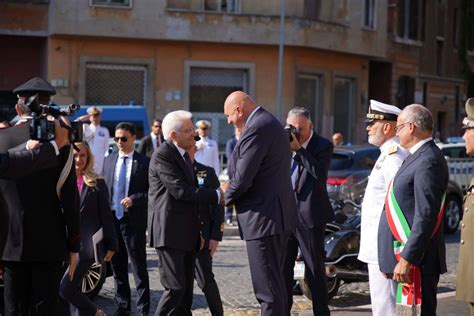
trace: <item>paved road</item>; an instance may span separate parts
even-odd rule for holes
[[[226,315],[258,315],[258,304],[253,294],[249,272],[245,243],[237,237],[226,237],[220,245],[214,260],[214,269],[218,285],[219,285]],[[368,283],[354,283],[341,286],[339,293],[331,302],[331,309],[334,315],[370,315],[370,301]],[[453,316],[467,314],[467,310],[463,305],[452,301],[452,292],[455,288],[455,280],[458,252],[459,232],[453,235],[447,236],[447,249],[448,273],[442,275],[439,286],[439,292],[448,297],[440,300],[441,304],[439,309],[440,315],[447,315],[451,312]],[[151,310],[155,310],[162,293],[163,289],[160,283],[157,268],[157,257],[154,249],[148,248],[148,267],[150,278],[152,303]],[[108,278],[99,296],[94,300],[106,313],[112,314],[116,308],[113,298],[113,278]],[[193,315],[209,315],[205,297],[195,283],[193,306]],[[302,296],[294,296],[295,302],[292,312],[296,315],[311,315],[311,302]],[[133,287],[133,277],[130,273],[130,279]],[[136,312],[134,304],[132,310]],[[134,299],[136,293],[133,291]]]

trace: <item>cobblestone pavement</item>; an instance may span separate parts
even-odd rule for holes
[[[245,243],[238,237],[225,237],[214,258],[214,271],[223,302],[226,315],[259,315],[258,310],[259,306],[254,296],[250,278]],[[347,311],[357,309],[361,312],[368,309],[365,305],[370,304],[368,283],[354,283],[341,286],[338,295],[332,299],[330,308],[334,311]],[[459,232],[446,237],[448,272],[440,277],[439,292],[454,292],[457,261],[459,248]],[[151,288],[151,312],[155,311],[163,290],[159,280],[157,268],[157,256],[154,249],[148,248],[148,266]],[[111,316],[116,308],[113,298],[113,277],[108,278],[95,302],[106,312]],[[209,315],[205,298],[196,283],[194,288],[193,315]],[[292,312],[296,315],[311,315],[311,302],[303,296],[294,296],[294,304]],[[134,303],[136,296],[134,289],[133,275],[129,274],[132,286],[132,311],[135,316],[136,312]]]

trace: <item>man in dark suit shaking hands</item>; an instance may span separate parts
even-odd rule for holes
[[[407,157],[396,174],[389,187],[384,210],[381,216],[378,235],[378,249],[380,270],[399,283],[397,291],[397,309],[411,309],[415,303],[417,309],[421,307],[421,315],[436,315],[436,302],[437,286],[440,274],[446,272],[445,244],[443,230],[440,224],[443,218],[444,205],[444,199],[449,177],[447,166],[444,156],[432,139],[433,121],[432,116],[428,109],[421,105],[413,104],[408,106],[398,115],[396,133],[399,137],[401,146],[408,149],[411,155]],[[408,288],[407,284],[413,285]]]
[[[191,120],[192,116],[190,112],[180,110],[168,113],[163,120],[163,133],[166,141],[153,153],[149,170],[149,197],[148,212],[149,234],[150,246],[156,248],[159,260],[159,266],[160,280],[165,290],[161,298],[155,315],[192,315],[191,310],[193,294],[194,270],[195,253],[203,246],[203,240],[200,236],[200,227],[198,203],[217,204],[223,195],[219,189],[199,188],[191,160],[187,151],[195,145],[195,130]]]
[[[148,315],[150,304],[149,278],[147,270],[146,255],[147,202],[148,198],[148,176],[149,158],[135,151],[134,146],[136,135],[136,128],[132,123],[122,122],[116,126],[114,139],[120,152],[111,154],[105,159],[103,172],[109,191],[111,199],[111,207],[114,214],[119,247],[118,252],[112,257],[112,267],[114,272],[115,290],[115,299],[118,305],[117,315],[131,315],[131,295],[128,277],[128,259],[130,259],[138,295],[137,305],[139,312],[143,315]]]
[[[292,134],[291,147],[293,151],[292,176],[293,190],[297,199],[298,220],[295,229],[289,239],[285,264],[285,279],[288,293],[292,292],[293,278],[293,269],[299,246],[303,256],[313,300],[313,314],[318,315],[329,315],[327,289],[327,282],[325,270],[325,251],[324,247],[325,225],[334,219],[334,212],[330,203],[326,187],[326,180],[334,145],[327,139],[320,136],[314,132],[309,111],[301,107],[295,107],[288,112],[287,123],[293,127],[296,134]],[[290,310],[293,302],[292,295],[288,295],[288,301]]]
[[[227,98],[224,105],[224,112],[228,123],[242,129],[242,134],[231,155],[228,167],[230,180],[225,192],[225,204],[236,208],[237,216],[241,237],[246,240],[250,269],[254,291],[257,299],[261,303],[261,315],[286,315],[290,313],[287,304],[287,293],[283,273],[284,261],[288,237],[294,226],[296,215],[296,206],[290,178],[291,150],[288,137],[279,121],[270,113],[255,104],[253,100],[245,92],[237,91],[230,94]]]

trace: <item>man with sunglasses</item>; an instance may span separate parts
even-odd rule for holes
[[[101,119],[102,109],[96,106],[92,106],[87,109],[88,115],[81,116],[76,120],[81,121],[85,121],[90,120],[91,124],[85,125],[84,132],[84,138],[88,143],[94,156],[94,170],[97,174],[102,175],[103,171],[103,164],[105,156],[108,151],[109,147],[109,140],[110,136],[107,128],[100,125]]]
[[[474,246],[473,248],[474,234],[473,230],[474,224],[474,177],[469,188],[464,202],[464,212],[461,225],[461,237],[460,250],[457,271],[456,296],[457,299],[465,301],[469,304],[470,311],[470,315],[474,316],[474,270],[471,265],[474,261]],[[463,126],[464,132],[463,139],[465,140],[466,152],[469,156],[474,156],[474,98],[471,98],[466,101],[465,107],[467,116],[463,121]]]
[[[368,139],[369,143],[380,148],[381,153],[370,175],[362,205],[361,220],[361,239],[358,259],[368,264],[370,294],[373,315],[377,316],[386,315],[395,315],[395,296],[396,284],[393,280],[385,278],[379,269],[377,251],[378,226],[384,205],[387,187],[408,154],[406,150],[400,147],[398,138],[395,131],[396,121],[401,110],[395,106],[382,103],[374,100],[370,100],[369,110],[366,116]]]
[[[119,149],[118,153],[111,154],[104,160],[104,177],[110,192],[112,209],[115,216],[116,229],[118,233],[119,251],[112,257],[112,266],[114,274],[115,288],[115,298],[118,308],[116,315],[131,315],[131,294],[128,276],[128,262],[130,258],[138,296],[137,305],[140,315],[148,315],[150,307],[150,299],[149,280],[146,261],[146,238],[148,191],[148,170],[150,158],[133,150],[136,137],[136,128],[132,123],[122,122],[116,126],[114,139]]]
[[[433,118],[431,112],[424,106],[417,104],[413,104],[404,108],[397,118],[396,134],[400,140],[400,145],[408,150],[410,154],[405,160],[390,183],[385,203],[385,207],[380,218],[378,238],[378,256],[380,269],[386,276],[394,279],[397,283],[397,313],[411,312],[415,309],[423,315],[436,315],[437,299],[437,285],[441,274],[447,271],[446,262],[444,236],[442,225],[444,209],[444,200],[449,178],[447,163],[442,152],[433,141]]]

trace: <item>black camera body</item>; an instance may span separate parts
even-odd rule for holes
[[[287,124],[284,128],[285,131],[288,135],[290,143],[291,142],[293,141],[293,137],[292,135],[298,136],[300,133],[300,129],[297,128],[290,124]]]
[[[28,120],[30,132],[30,139],[45,142],[55,139],[55,122],[51,120],[47,116],[51,116],[57,119],[61,116],[69,116],[74,115],[75,111],[79,110],[80,106],[76,104],[71,104],[65,109],[61,109],[54,104],[48,105],[40,104],[38,100],[38,94],[32,96],[28,99],[26,104],[31,112],[31,118]],[[71,122],[71,128],[67,127],[69,130],[70,139],[71,143],[77,142],[83,140],[83,131],[82,122]]]

